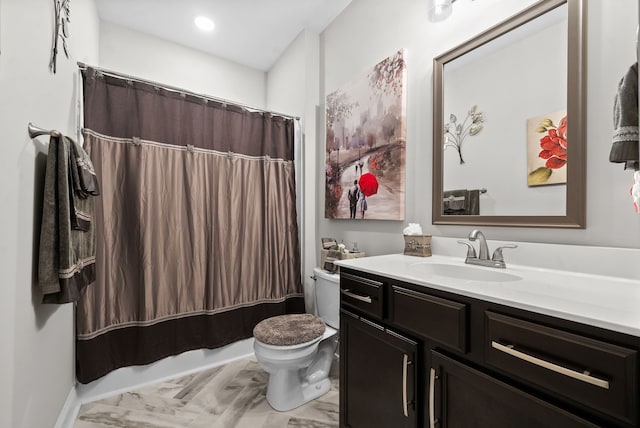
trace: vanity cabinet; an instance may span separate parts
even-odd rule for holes
[[[353,428],[428,427],[482,428],[595,427],[640,428],[640,377],[638,366],[640,338],[624,334],[437,289],[342,266],[341,270],[340,391],[340,426]]]
[[[434,351],[432,355],[429,377],[429,427],[463,428],[476,427],[522,427],[593,428],[598,426],[536,397],[456,360]]]
[[[423,292],[419,292],[397,285],[391,285],[389,303],[389,319],[391,323],[419,335],[430,339],[438,343],[446,345],[460,352],[465,353],[468,345],[468,305],[451,300],[440,298]]]
[[[340,283],[341,303],[352,308],[368,315],[375,319],[382,319],[384,311],[384,299],[383,295],[384,289],[384,283],[378,280],[363,277],[346,273],[342,273],[340,277]]]
[[[380,427],[411,428],[417,427],[416,403],[415,399],[417,379],[416,372],[417,342],[388,328],[352,313],[342,310],[340,323],[341,337],[341,355],[349,357],[341,358],[340,383],[341,405],[340,414],[341,426],[353,428]]]
[[[638,394],[637,351],[632,349],[558,329],[488,311],[485,315],[485,360],[488,365],[519,379],[523,382],[551,391],[567,399],[575,400],[612,417],[632,424],[637,422],[638,402]]]

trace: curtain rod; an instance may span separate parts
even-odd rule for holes
[[[238,106],[254,112],[268,113],[273,115],[296,120],[300,120],[300,117],[266,110],[233,101],[228,100],[203,94],[199,94],[191,91],[165,84],[160,83],[125,74],[86,64],[82,62],[78,61],[77,64],[80,70],[85,70],[89,67],[104,74],[117,78],[135,81],[141,83],[159,87],[175,92],[182,93],[220,103]]]

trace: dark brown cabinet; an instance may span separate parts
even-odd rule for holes
[[[340,291],[342,304],[347,305],[374,318],[381,319],[383,316],[384,306],[384,300],[383,296],[384,288],[384,284],[379,281],[343,273],[341,276],[341,286]]]
[[[393,324],[461,352],[465,353],[467,349],[467,327],[468,305],[454,301],[433,296],[422,292],[418,292],[393,284],[390,288],[390,304],[389,319]]]
[[[552,428],[591,427],[640,428],[640,371],[639,367],[640,337],[625,334],[511,307],[400,280],[342,267],[341,276],[340,385],[340,428],[406,428],[410,427],[451,428]]]
[[[638,396],[637,351],[620,346],[512,317],[487,311],[485,327],[485,352],[487,364],[501,370],[530,384],[553,390],[557,394],[566,398],[581,402],[610,416],[630,424],[637,423]]]
[[[430,414],[429,427],[452,428],[493,427],[543,428],[582,428],[598,426],[496,379],[482,372],[441,354],[433,351],[429,379],[429,398]]]
[[[417,343],[410,339],[378,324],[349,312],[342,311],[340,325],[341,330],[340,391],[341,397],[340,418],[342,427],[357,428],[387,427],[400,428],[417,428],[416,401],[416,386],[417,382],[416,369]]]

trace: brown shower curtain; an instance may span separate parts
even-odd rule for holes
[[[251,336],[254,324],[267,317],[304,310],[295,201],[294,120],[254,111],[106,74],[89,68],[83,72],[84,90],[85,149],[90,155],[103,193],[96,201],[96,283],[88,288],[77,305],[77,379],[86,384],[121,366],[145,364],[192,349],[217,347]]]

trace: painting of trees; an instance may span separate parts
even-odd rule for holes
[[[405,147],[406,143],[406,64],[403,50],[399,50],[372,67],[358,78],[326,95],[326,114],[325,217],[332,219],[351,219],[347,190],[364,175],[374,175],[380,184],[376,193],[367,196],[367,215],[363,212],[356,218],[361,219],[404,220]]]

